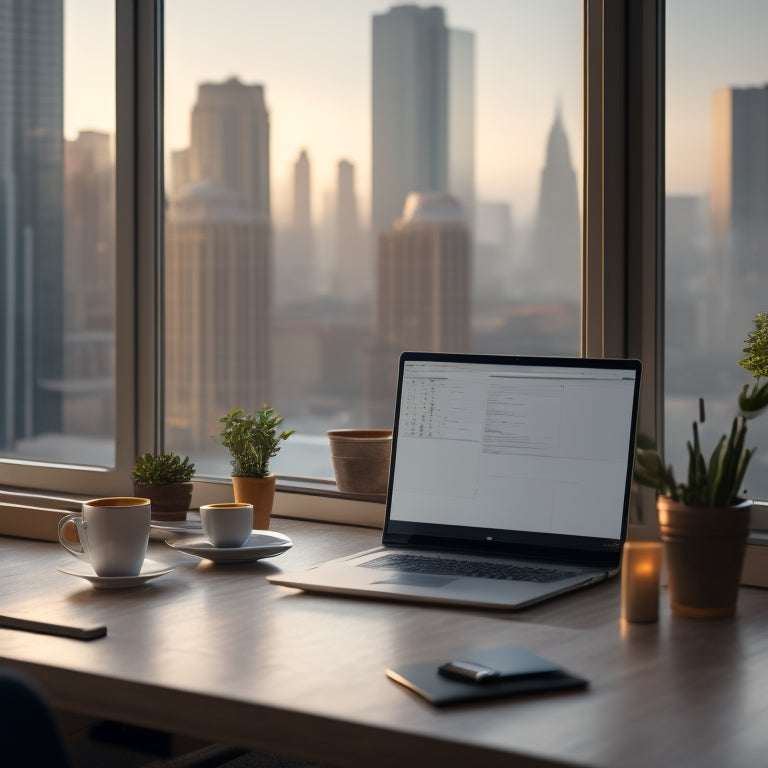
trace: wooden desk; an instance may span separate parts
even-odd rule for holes
[[[276,559],[252,565],[217,566],[174,552],[161,543],[151,543],[151,557],[176,562],[176,570],[140,589],[115,592],[93,590],[87,582],[55,571],[67,555],[55,544],[0,537],[0,607],[19,600],[42,601],[62,616],[72,610],[108,626],[108,637],[88,642],[0,629],[0,662],[34,675],[59,709],[342,766],[389,766],[393,765],[490,766],[766,766],[768,757],[768,592],[743,587],[736,620],[700,621],[671,618],[664,591],[659,625],[625,625],[620,619],[618,580],[513,615],[311,595],[269,585],[263,577],[277,569],[296,569],[376,544],[377,531],[276,519],[272,527],[293,537],[294,549]],[[588,691],[552,694],[438,710],[385,677],[384,667],[414,661],[448,658],[464,647],[519,644],[591,680]]]

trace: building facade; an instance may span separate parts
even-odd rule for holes
[[[471,256],[470,237],[461,206],[455,198],[441,194],[413,193],[408,196],[402,216],[390,231],[379,234],[376,277],[375,339],[369,357],[367,389],[372,424],[381,423],[393,409],[399,354],[406,350],[453,352],[469,352],[471,345]]]
[[[179,154],[174,185],[180,188],[169,199],[166,217],[165,311],[166,418],[166,440],[177,452],[208,451],[219,430],[218,419],[234,407],[252,411],[270,399],[270,338],[274,290],[272,226],[270,212],[269,122],[262,85],[245,85],[234,77],[223,83],[201,83],[191,117],[191,142],[186,156]],[[188,184],[180,185],[186,175]]]
[[[337,163],[337,175],[335,217],[335,245],[336,255],[334,269],[334,293],[348,302],[358,302],[370,295],[372,283],[372,267],[369,255],[370,251],[360,226],[355,181],[355,166],[350,162],[343,159]]]
[[[712,155],[710,201],[710,217],[713,246],[717,265],[717,278],[725,303],[720,303],[720,326],[730,329],[723,337],[738,339],[751,324],[751,317],[764,303],[761,288],[768,280],[768,139],[768,85],[744,88],[730,87],[714,92],[712,99]]]
[[[76,139],[65,143],[65,249],[64,358],[63,377],[65,383],[63,409],[64,432],[69,434],[111,438],[114,434],[115,410],[115,178],[111,135],[103,132],[81,131]]]
[[[235,407],[252,412],[270,399],[270,386],[271,262],[270,223],[243,205],[233,192],[213,182],[202,181],[192,183],[170,200],[166,220],[166,298],[165,302],[166,376],[166,442],[179,453],[210,448],[213,438],[221,430],[217,420]]]
[[[263,85],[246,85],[233,77],[223,83],[203,83],[198,86],[198,98],[193,108],[191,119],[191,136],[189,160],[189,181],[208,180],[219,184],[235,193],[247,208],[260,215],[270,216],[270,174],[269,151],[270,129]]]
[[[317,292],[317,270],[311,202],[311,165],[306,149],[302,149],[293,167],[293,197],[292,218],[290,224],[276,232],[275,255],[275,302],[277,306],[294,305],[304,302]]]
[[[425,8],[409,5],[393,7],[385,13],[373,16],[372,117],[372,228],[374,233],[389,230],[402,211],[407,195],[412,192],[450,193],[459,199],[472,218],[474,209],[474,34],[446,28],[444,10],[438,6]]]
[[[2,314],[0,342],[0,450],[12,450],[18,441],[61,431],[62,423],[63,279],[63,13],[61,0],[43,0],[34,3],[0,2],[0,310]]]

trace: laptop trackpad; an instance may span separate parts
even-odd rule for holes
[[[394,574],[386,578],[371,583],[374,584],[393,584],[398,585],[439,588],[457,579],[455,577],[412,573],[401,573]]]

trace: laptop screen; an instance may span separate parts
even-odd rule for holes
[[[640,369],[639,361],[569,358],[544,358],[423,353],[405,353],[401,356],[384,544],[404,544],[587,561],[618,558],[625,535],[634,448]]]

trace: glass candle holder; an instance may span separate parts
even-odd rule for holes
[[[622,618],[630,622],[654,622],[658,620],[659,585],[661,558],[661,544],[657,542],[627,542],[624,546],[622,565]]]

